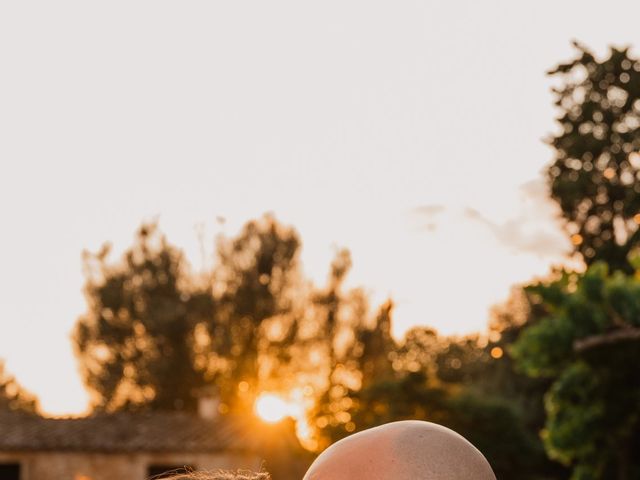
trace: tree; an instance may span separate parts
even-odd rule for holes
[[[353,429],[348,425],[350,418],[344,414],[345,408],[343,401],[350,390],[357,389],[360,379],[351,354],[355,341],[355,328],[362,323],[368,312],[368,301],[361,290],[343,291],[344,282],[352,264],[350,252],[345,248],[337,251],[331,265],[326,287],[312,291],[310,321],[313,333],[307,340],[308,348],[302,353],[315,357],[313,362],[316,380],[314,387],[315,395],[313,408],[307,413],[309,422],[314,428],[314,450],[323,450],[336,439],[336,435],[344,436]]]
[[[557,119],[561,130],[549,141],[556,151],[556,158],[547,171],[552,197],[560,206],[575,248],[589,265],[599,260],[607,262],[613,269],[632,270],[627,260],[628,253],[640,240],[640,112],[640,62],[629,54],[629,50],[612,48],[606,60],[598,60],[587,48],[575,43],[580,55],[570,62],[560,65],[548,73],[562,79],[562,86],[554,90],[560,114]]]
[[[505,352],[508,336],[484,344],[478,336],[459,338],[441,338],[430,328],[415,328],[409,331],[399,346],[390,336],[392,303],[383,304],[373,318],[360,314],[360,321],[336,337],[349,340],[343,349],[336,348],[336,366],[311,416],[311,424],[319,427],[319,447],[325,446],[351,433],[392,421],[411,418],[427,420],[449,426],[473,441],[489,459],[500,478],[544,479],[566,478],[566,474],[546,459],[544,449],[537,435],[538,429],[530,424],[528,406],[533,403],[542,405],[542,390],[529,387],[540,382],[514,372]],[[344,313],[339,312],[333,325],[346,325]],[[503,355],[493,357],[491,351],[498,347]],[[344,292],[332,297],[347,301]],[[515,377],[519,382],[519,386],[510,385]],[[535,400],[526,396],[535,390]],[[343,304],[334,311],[345,312]]]
[[[326,287],[313,291],[310,318],[314,334],[307,342],[309,346],[306,351],[316,358],[314,364],[316,380],[314,387],[315,395],[313,408],[307,414],[314,433],[315,450],[322,450],[330,444],[354,431],[355,427],[348,410],[351,406],[351,395],[375,382],[394,377],[391,355],[396,346],[391,334],[393,303],[389,300],[380,306],[375,315],[371,315],[368,297],[361,288],[344,289],[344,282],[352,264],[349,250],[342,249],[337,252],[331,266]]]
[[[360,388],[366,388],[371,384],[393,378],[395,374],[392,363],[392,353],[398,348],[391,334],[393,302],[388,300],[379,307],[376,317],[371,325],[357,325],[355,331],[355,343],[351,353],[356,363],[356,368],[360,375]]]
[[[439,423],[455,430],[467,438],[484,453],[499,478],[535,479],[536,464],[544,455],[524,428],[513,405],[498,397],[489,395],[477,395],[464,388],[449,388],[428,377],[423,371],[417,372],[401,372],[395,377],[373,382],[349,396],[349,407],[346,411],[358,431],[392,421],[407,419],[417,419]]]
[[[86,283],[85,288],[88,310],[77,322],[73,338],[76,352],[85,384],[92,394],[92,404],[95,409],[108,411],[145,408],[175,410],[193,410],[197,407],[195,391],[206,383],[203,372],[195,368],[193,357],[196,327],[201,324],[210,322],[214,312],[214,303],[208,285],[197,286],[188,273],[181,252],[169,244],[155,225],[143,225],[137,233],[134,245],[125,254],[121,262],[111,263],[106,260],[110,249],[106,246],[97,255],[85,254]]]
[[[301,281],[298,256],[301,243],[298,234],[293,228],[282,225],[274,217],[267,215],[260,219],[248,222],[236,238],[220,238],[218,244],[218,262],[214,274],[214,288],[217,307],[215,321],[208,324],[210,363],[209,374],[214,376],[222,394],[224,403],[232,409],[246,410],[251,407],[259,390],[277,374],[278,370],[291,361],[290,350],[296,336],[301,309],[306,300]]]
[[[299,331],[311,304],[310,286],[302,280],[298,257],[300,242],[297,232],[268,215],[247,223],[235,238],[220,237],[217,244],[218,263],[204,280],[190,274],[181,253],[168,243],[155,226],[144,225],[137,234],[135,243],[125,254],[120,262],[108,262],[108,246],[96,255],[85,255],[87,312],[78,320],[74,334],[74,342],[85,383],[92,393],[94,408],[101,410],[138,409],[195,409],[198,392],[215,387],[222,400],[221,411],[232,410],[245,413],[250,410],[257,395],[264,390],[290,390],[297,382],[301,355],[308,354],[313,335]]]
[[[392,356],[398,376],[420,374],[426,378],[425,386],[431,389],[440,389],[448,400],[439,406],[443,422],[453,428],[467,433],[481,449],[504,478],[560,479],[569,477],[566,469],[546,457],[539,433],[544,424],[545,415],[543,397],[551,382],[545,379],[533,379],[515,370],[513,360],[509,354],[509,346],[525,326],[534,321],[539,311],[531,305],[521,288],[514,288],[510,297],[505,303],[493,308],[490,332],[484,335],[473,334],[462,337],[439,337],[435,331],[426,327],[416,327],[407,332],[403,342]],[[517,432],[518,440],[512,438],[504,443],[495,441],[492,425],[499,425],[507,417],[511,432]],[[433,405],[424,405],[431,421],[437,421]],[[396,401],[412,403],[411,399],[404,399],[401,389]],[[517,444],[518,454],[511,448]]]
[[[583,274],[564,272],[555,280],[530,286],[527,290],[546,306],[549,315],[538,322],[525,328],[511,350],[519,365],[526,373],[534,377],[547,378],[553,382],[545,398],[547,418],[543,438],[546,449],[550,456],[572,467],[574,480],[609,478],[624,480],[640,478],[640,462],[634,454],[640,447],[640,347],[640,272],[631,277],[620,271],[610,273],[606,263],[595,263]]]
[[[15,412],[21,412],[31,414],[36,414],[39,409],[39,404],[37,399],[34,395],[27,391],[16,381],[15,377],[10,374],[6,371],[4,362],[0,359],[0,412],[6,411]]]

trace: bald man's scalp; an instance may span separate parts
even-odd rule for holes
[[[338,442],[330,447],[317,458],[308,471],[303,480],[495,480],[495,476],[485,458],[474,446],[461,436],[449,429],[432,423],[420,421],[402,421],[387,424],[357,433]]]
[[[462,436],[451,430],[436,424],[418,421],[406,421],[394,426],[395,432],[392,442],[393,456],[405,465],[407,478],[437,480],[473,480],[495,480],[495,477],[483,455]]]

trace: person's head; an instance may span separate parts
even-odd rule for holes
[[[387,424],[354,434],[332,445],[315,460],[302,480],[497,480],[489,464],[481,453],[470,443],[460,435],[442,426],[422,421],[401,421]]]
[[[265,472],[253,472],[244,470],[232,471],[226,471],[218,470],[220,471],[204,472],[191,472],[175,475],[163,480],[271,480],[269,474]]]

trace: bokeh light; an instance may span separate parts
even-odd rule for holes
[[[259,417],[263,420],[270,423],[276,423],[289,416],[293,416],[295,412],[293,406],[282,398],[272,393],[262,393],[257,399],[255,403],[255,410]]]

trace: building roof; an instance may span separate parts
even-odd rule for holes
[[[15,413],[0,413],[0,451],[54,451],[137,452],[208,452],[226,450],[254,450],[260,446],[250,438],[250,425],[238,419],[223,417],[214,420],[204,419],[196,415],[178,412],[99,414],[87,417],[54,419]]]

